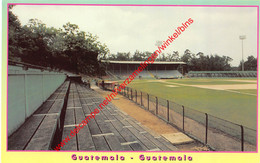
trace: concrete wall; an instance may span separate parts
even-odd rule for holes
[[[24,70],[20,67],[16,66],[8,66],[8,136],[14,132],[17,129],[24,123],[26,118],[30,116],[33,112],[37,110],[42,103],[65,81],[66,75],[62,73],[43,71],[36,69],[32,69]]]

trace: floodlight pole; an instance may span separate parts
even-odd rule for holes
[[[155,46],[157,47],[162,45],[163,41],[156,41]],[[157,65],[156,67],[156,77],[157,75]],[[159,61],[160,59],[160,54],[159,56]]]
[[[157,47],[162,45],[163,43],[163,41],[156,41],[155,46]],[[159,54],[159,58],[160,60],[160,56]]]
[[[245,37],[247,36],[243,35],[238,37],[240,38],[238,39],[242,40],[242,71],[244,71],[244,65],[243,52],[243,40],[247,38]]]

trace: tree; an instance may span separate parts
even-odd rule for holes
[[[180,59],[179,52],[177,51],[173,51],[173,53],[171,54],[168,53],[166,57],[166,61],[180,61]]]
[[[192,55],[191,51],[188,49],[187,48],[184,52],[183,56],[181,58],[182,61],[188,63],[191,61]]]
[[[147,59],[146,53],[141,52],[137,50],[136,50],[132,58],[133,61],[143,61]]]
[[[105,58],[109,51],[105,44],[101,44],[98,40],[98,37],[84,31],[80,31],[78,26],[75,24],[68,23],[64,25],[62,29],[57,29],[53,27],[47,27],[44,23],[37,19],[30,19],[28,23],[24,26],[21,25],[18,19],[11,11],[12,6],[9,11],[9,57],[24,62],[47,67],[62,69],[73,72],[77,73],[92,74],[104,73],[104,70],[98,59]]]
[[[252,55],[250,56],[248,56],[247,61],[244,62],[244,70],[247,71],[257,71],[257,58],[256,58]],[[240,62],[238,69],[241,70],[242,70],[242,62]]]
[[[216,54],[214,55],[205,55],[204,53],[200,52],[196,54],[196,55],[190,52],[191,51],[187,49],[184,53],[182,57],[181,56],[182,61],[186,62],[187,64],[186,69],[185,67],[185,72],[191,71],[229,71],[231,70],[231,66],[230,63],[232,60],[233,59],[227,56],[220,56]]]
[[[8,28],[8,32],[9,30],[8,37],[8,45],[9,59],[18,61],[22,60],[18,57],[22,54],[23,50],[19,45],[19,41],[20,33],[22,29],[21,24],[17,16],[12,13],[12,8],[13,10],[14,5],[9,5],[9,10],[8,15],[9,13]]]
[[[116,56],[116,60],[121,61],[129,61],[130,59],[130,52],[126,53],[122,52],[118,52]]]
[[[54,41],[56,37],[57,31],[55,28],[51,27],[52,28],[46,27],[46,24],[42,23],[40,20],[36,19],[30,19],[28,23],[24,26],[23,25],[23,30],[20,36],[20,45],[24,50],[22,56],[22,61],[28,63],[36,64],[42,66],[47,66],[51,67],[53,66],[52,57],[52,49],[50,48]]]

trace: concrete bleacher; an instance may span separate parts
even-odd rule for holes
[[[55,142],[54,141],[60,134],[62,129],[64,112],[63,114],[64,107],[66,104],[66,97],[69,87],[69,81],[66,81],[41,105],[39,109],[28,118],[23,125],[20,126],[8,139],[8,149],[11,150],[50,150],[52,146]]]
[[[156,78],[164,79],[171,78],[179,78],[183,76],[178,70],[149,70],[149,72],[151,72],[155,77],[156,75]]]
[[[65,138],[70,135],[71,130],[75,129],[75,126],[82,122],[88,114],[100,105],[105,99],[93,90],[83,84],[72,81],[66,81],[53,93],[33,115],[29,117],[23,125],[10,136],[8,138],[8,150],[52,150]],[[61,148],[61,150],[80,151],[162,151],[174,151],[179,150],[167,140],[160,136],[155,136],[145,130],[143,126],[137,121],[125,113],[121,111],[110,102],[107,106],[96,115],[95,119],[91,119],[86,126],[79,131],[76,135]]]
[[[233,77],[244,78],[242,77],[249,78],[253,78],[257,77],[257,71],[190,71],[188,74],[189,77],[193,77],[210,78],[218,78]]]
[[[140,78],[149,79],[155,78],[154,77],[154,76],[150,71],[146,70],[143,71],[139,73],[141,74],[139,74]]]
[[[125,79],[129,77],[135,70],[131,70],[125,71],[121,70],[123,71],[115,71],[111,74],[113,74],[113,76],[115,76],[119,79]],[[154,75],[149,72],[148,70],[144,70],[140,72],[138,76],[141,78],[147,79],[151,79],[154,78]]]
[[[69,141],[61,150],[85,150],[112,151],[162,151],[175,151],[178,149],[162,137],[154,137],[142,127],[140,123],[121,111],[116,107],[113,104],[109,103],[104,109],[97,114],[94,120],[89,121],[87,125],[77,133],[76,137]],[[63,139],[70,134],[71,130],[73,130],[75,125],[81,123],[83,119],[103,102],[104,98],[94,91],[76,83],[72,83],[65,117],[63,135]]]
[[[180,78],[184,76],[177,70],[145,70],[141,72],[140,71],[139,76],[138,74],[139,78],[148,79],[155,79],[153,78],[162,79],[167,79]],[[107,71],[107,75],[108,73],[110,77],[110,79],[124,79],[129,77],[135,70],[131,70],[127,71],[122,70],[120,71],[117,70],[112,73],[112,72]]]

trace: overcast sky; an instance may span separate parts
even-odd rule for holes
[[[80,30],[93,33],[99,37],[99,40],[107,45],[111,53],[122,52],[130,52],[133,54],[135,50],[153,52],[156,48],[155,43],[159,40],[165,41],[169,35],[173,34],[175,29],[190,18],[194,20],[193,24],[165,50],[165,53],[170,53],[177,50],[182,55],[187,48],[194,53],[202,52],[207,55],[212,54],[225,55],[233,58],[232,65],[237,67],[242,57],[241,39],[239,41],[239,35],[246,35],[246,40],[244,40],[244,59],[246,60],[247,56],[252,55],[257,56],[257,9],[252,7],[180,7],[174,6],[170,7],[134,6],[35,6],[17,5],[13,10],[23,25],[27,23],[29,19],[36,18],[40,20],[48,26],[52,26],[60,29],[64,23],[70,22],[79,25]]]

